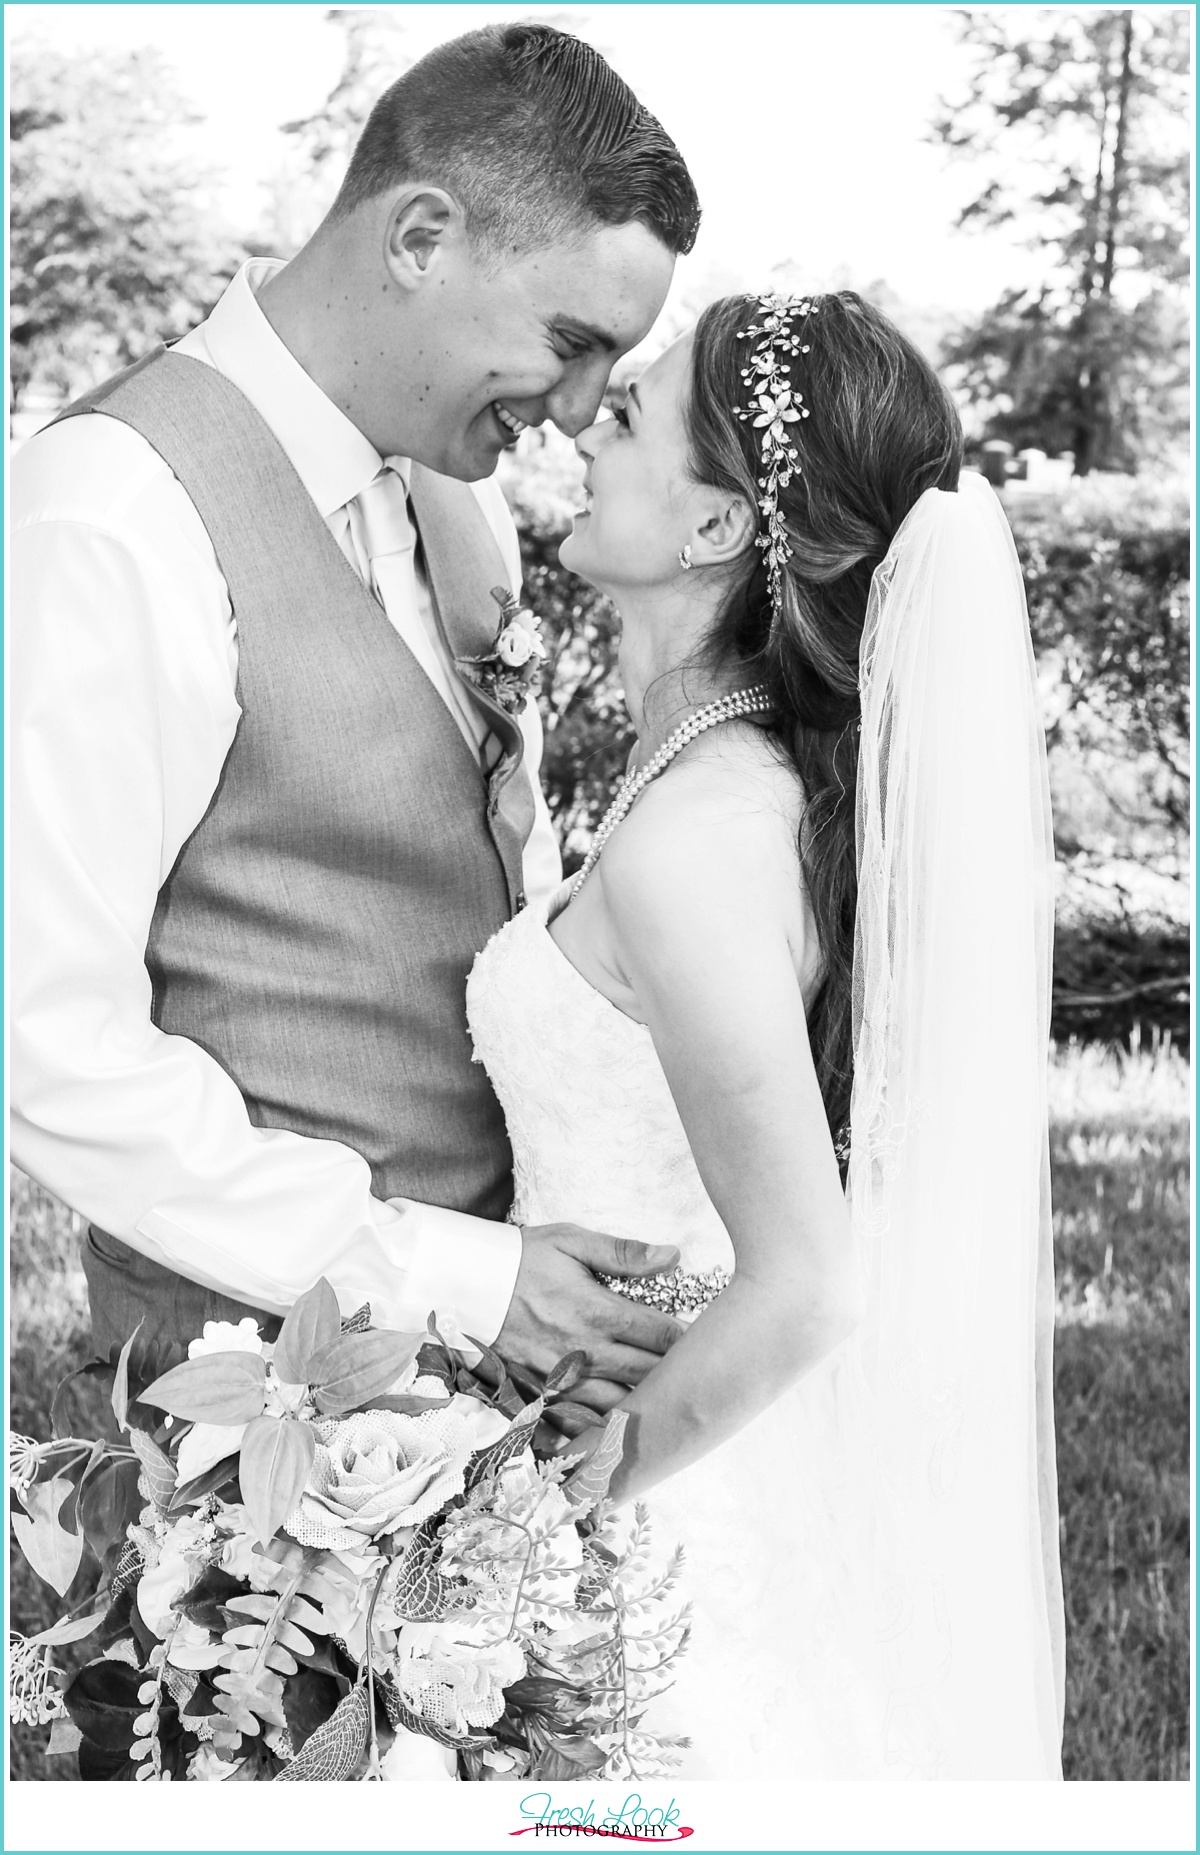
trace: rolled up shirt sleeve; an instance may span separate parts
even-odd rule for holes
[[[416,1332],[432,1310],[446,1326],[489,1342],[503,1325],[520,1257],[519,1231],[442,1208],[374,1198],[366,1160],[342,1144],[253,1126],[236,1082],[200,1046],[155,1028],[145,951],[159,889],[212,799],[237,723],[232,626],[226,590],[200,519],[170,472],[137,435],[105,418],[76,419],[33,440],[14,474],[10,554],[10,947],[12,1159],[88,1219],[180,1274],[277,1313],[324,1274],[347,1314],[369,1299],[376,1325]],[[58,486],[98,478],[115,486],[91,497],[84,520]]]

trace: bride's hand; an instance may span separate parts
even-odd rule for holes
[[[588,1378],[571,1392],[572,1402],[605,1414],[656,1365],[683,1330],[670,1316],[620,1296],[597,1281],[595,1272],[636,1278],[672,1269],[679,1261],[678,1251],[671,1246],[643,1244],[566,1224],[527,1227],[523,1232],[522,1258],[508,1315],[493,1345],[503,1358],[541,1378],[568,1352],[582,1349],[588,1360]]]

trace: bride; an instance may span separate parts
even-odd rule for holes
[[[680,1249],[673,1275],[619,1286],[679,1315],[683,1336],[635,1390],[609,1385],[607,1403],[629,1414],[614,1498],[650,1496],[658,1543],[685,1545],[694,1627],[677,1683],[646,1724],[689,1735],[682,1778],[1051,1778],[1060,1776],[1062,1622],[1049,1366],[1052,1307],[1044,1071],[1048,1018],[1051,847],[1044,757],[1020,573],[998,500],[962,466],[959,421],[933,370],[888,321],[854,294],[719,301],[630,388],[624,408],[580,436],[588,496],[561,560],[613,598],[622,618],[621,673],[638,740],[628,776],[580,871],[545,911],[518,914],[477,959],[467,994],[472,1035],[509,1119],[520,1224],[566,1219]]]

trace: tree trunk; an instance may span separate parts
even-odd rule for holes
[[[1121,67],[1118,83],[1116,128],[1112,175],[1108,195],[1100,285],[1100,295],[1106,301],[1111,299],[1118,231],[1124,200],[1127,164],[1127,138],[1129,103],[1132,80],[1133,14],[1131,8],[1122,14]]]
[[[1111,462],[1113,415],[1111,380],[1111,306],[1118,232],[1124,200],[1127,169],[1127,134],[1132,75],[1133,13],[1129,8],[1119,16],[1120,45],[1116,92],[1116,112],[1111,171],[1105,186],[1102,177],[1108,143],[1110,72],[1106,65],[1104,81],[1105,117],[1102,133],[1096,204],[1097,210],[1085,300],[1079,320],[1084,355],[1076,449],[1076,474],[1084,475]]]

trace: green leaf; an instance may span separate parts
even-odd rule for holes
[[[605,1755],[590,1739],[566,1738],[547,1738],[543,1749],[527,1775],[531,1780],[546,1781],[570,1781],[582,1779],[590,1771],[599,1771],[605,1763]]]
[[[300,1500],[315,1456],[316,1438],[310,1426],[299,1419],[262,1416],[249,1423],[243,1437],[239,1465],[239,1481],[246,1510],[261,1542],[269,1541]]]
[[[219,1491],[237,1479],[239,1460],[237,1455],[230,1455],[181,1486],[177,1485],[170,1502],[169,1515],[176,1515],[208,1494]]]
[[[297,1673],[285,1682],[283,1700],[292,1745],[296,1755],[319,1727],[331,1717],[340,1701],[349,1693],[354,1685],[336,1666],[330,1644],[323,1643],[319,1652],[322,1659],[318,1666],[311,1657]]]
[[[564,1395],[582,1382],[586,1375],[588,1362],[586,1353],[580,1350],[569,1353],[559,1360],[546,1377],[544,1388],[546,1395]]]
[[[423,1523],[410,1541],[399,1564],[394,1585],[388,1597],[389,1607],[399,1616],[409,1621],[433,1621],[445,1616],[462,1592],[436,1568],[441,1549],[437,1537],[442,1518],[439,1513]]]
[[[229,1350],[188,1359],[158,1379],[140,1395],[140,1401],[168,1410],[175,1416],[195,1421],[224,1425],[247,1423],[262,1414],[265,1393],[266,1367],[262,1355]]]
[[[439,1745],[457,1750],[467,1748],[487,1749],[496,1743],[494,1735],[484,1732],[456,1735],[440,1728],[433,1722],[411,1711],[404,1703],[397,1688],[388,1678],[376,1675],[375,1686],[383,1699],[390,1723],[395,1728],[402,1727],[415,1734],[429,1738]]]
[[[64,1618],[58,1623],[27,1639],[30,1644],[42,1646],[59,1646],[84,1639],[98,1628],[108,1613],[107,1601],[102,1609],[80,1618]]]
[[[229,1600],[242,1594],[245,1589],[244,1581],[235,1578],[219,1566],[206,1565],[190,1588],[174,1598],[170,1607],[189,1621],[211,1631],[222,1632],[226,1626],[225,1606]]]
[[[447,1349],[441,1345],[426,1341],[421,1344],[417,1354],[418,1377],[433,1376],[441,1379],[452,1389],[455,1378],[455,1366]]]
[[[367,1400],[361,1408],[368,1410],[381,1410],[404,1414],[420,1415],[431,1410],[443,1410],[447,1407],[448,1397],[389,1396],[385,1395]]]
[[[615,1410],[610,1413],[602,1435],[593,1455],[563,1483],[564,1492],[573,1503],[584,1508],[594,1507],[606,1496],[611,1478],[622,1458],[624,1432],[628,1419],[628,1411]]]
[[[70,1491],[60,1506],[57,1517],[60,1525],[73,1535],[79,1533],[79,1498],[88,1479],[103,1461],[109,1446],[105,1441],[97,1439],[93,1444],[86,1461],[78,1461],[63,1469],[59,1478],[70,1485]]]
[[[52,1434],[56,1438],[77,1437],[81,1438],[94,1437],[118,1444],[123,1440],[112,1409],[111,1392],[115,1377],[113,1366],[97,1361],[92,1361],[60,1380],[54,1395],[51,1413]]]
[[[52,1756],[77,1752],[82,1742],[82,1735],[71,1719],[66,1716],[59,1716],[52,1722],[50,1735],[46,1750]]]
[[[605,1418],[590,1408],[565,1398],[555,1400],[551,1407],[555,1419],[569,1418],[579,1423],[583,1430],[604,1426]],[[579,1439],[575,1439],[571,1447],[577,1447]]]
[[[79,1516],[86,1540],[102,1563],[109,1548],[123,1543],[130,1523],[137,1520],[143,1504],[138,1489],[138,1463],[128,1460],[110,1464],[86,1484],[80,1495]]]
[[[366,1695],[363,1687],[356,1687],[340,1702],[332,1715],[310,1735],[299,1754],[277,1774],[276,1781],[336,1782],[349,1780],[367,1744],[369,1715]]]
[[[524,1407],[507,1432],[473,1456],[468,1464],[465,1477],[465,1490],[469,1493],[482,1482],[496,1475],[505,1463],[530,1445],[535,1428],[544,1408],[543,1400],[539,1397]]]
[[[421,1341],[420,1337],[373,1330],[364,1334],[346,1334],[333,1341],[312,1361],[310,1382],[314,1385],[317,1408],[324,1414],[336,1414],[352,1410],[374,1397],[384,1394],[416,1356]]]
[[[339,1336],[340,1328],[340,1311],[335,1293],[326,1278],[322,1277],[296,1301],[285,1319],[274,1348],[273,1365],[279,1378],[291,1384],[308,1384],[313,1359]]]
[[[89,1663],[79,1670],[65,1691],[64,1701],[68,1714],[85,1739],[102,1748],[115,1751],[128,1750],[134,1740],[133,1721],[146,1710],[138,1698],[138,1691],[145,1678],[144,1672],[116,1660],[100,1659]]]
[[[31,1486],[23,1496],[28,1515],[12,1512],[12,1525],[22,1552],[36,1573],[62,1597],[75,1577],[82,1557],[84,1542],[82,1534],[72,1535],[58,1521],[58,1512],[69,1490],[69,1484],[64,1477],[56,1477],[49,1482]]]
[[[134,1429],[130,1431],[130,1443],[140,1463],[154,1506],[164,1513],[169,1507],[177,1482],[177,1471],[169,1458],[145,1432]]]
[[[143,1316],[122,1348],[117,1363],[111,1395],[111,1404],[117,1423],[121,1430],[126,1429],[129,1398],[129,1367],[130,1357],[137,1335],[145,1321]]]

